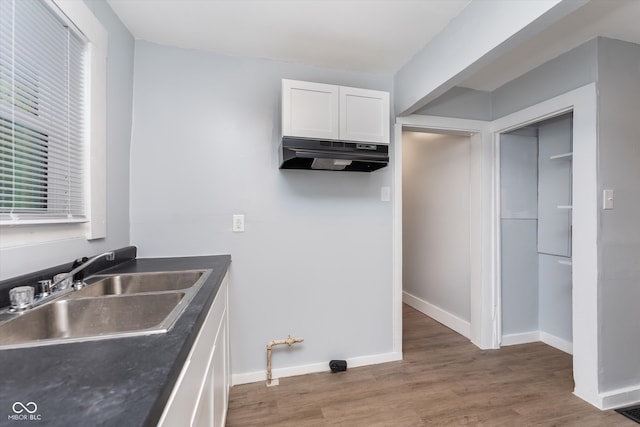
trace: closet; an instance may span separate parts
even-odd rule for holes
[[[567,352],[572,352],[572,278],[571,249],[572,193],[572,114],[569,113],[500,135],[500,209],[501,263],[501,315],[502,345],[541,341]]]

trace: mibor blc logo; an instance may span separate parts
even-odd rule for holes
[[[42,419],[41,414],[37,414],[38,408],[36,403],[32,401],[25,403],[19,401],[13,403],[12,408],[13,414],[8,414],[8,420],[17,421],[39,421]]]

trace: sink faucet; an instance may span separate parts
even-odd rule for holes
[[[37,295],[33,298],[33,288],[31,288],[31,299],[29,302],[29,297],[20,296],[21,302],[14,304],[12,296],[12,305],[10,311],[14,312],[36,307],[56,297],[81,288],[85,285],[82,272],[88,267],[99,259],[104,258],[108,261],[115,261],[115,252],[111,251],[93,257],[89,259],[83,258],[76,260],[73,265],[72,270],[67,273],[57,275],[54,280],[43,280],[38,282]],[[70,278],[73,280],[72,287],[65,291],[65,289],[58,289],[60,284]],[[23,287],[13,288],[19,292]]]
[[[73,278],[73,282],[72,286],[76,289],[79,289],[85,285],[82,276],[76,278],[76,276],[89,266],[98,260],[104,258],[108,261],[113,261],[115,258],[115,252],[109,251],[93,257],[91,259],[83,258],[74,262],[74,266],[72,270],[59,276],[50,286],[51,291],[54,291],[59,284],[69,278]]]

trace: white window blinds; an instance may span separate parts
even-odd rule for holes
[[[86,107],[86,61],[87,42],[73,26],[61,19],[48,3],[38,0],[0,0],[0,224],[17,224],[86,221],[87,154]]]

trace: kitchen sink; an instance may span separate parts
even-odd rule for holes
[[[0,319],[0,349],[17,348],[123,337],[164,333],[170,330],[210,274],[208,270],[191,271],[123,274],[96,276],[89,279],[86,287],[73,291],[40,306],[18,313],[11,314],[5,313]]]
[[[95,297],[100,296],[147,293],[167,291],[182,291],[195,285],[205,272],[201,271],[180,271],[178,272],[142,273],[111,275],[107,276],[94,276],[98,281],[70,294],[71,298]]]

